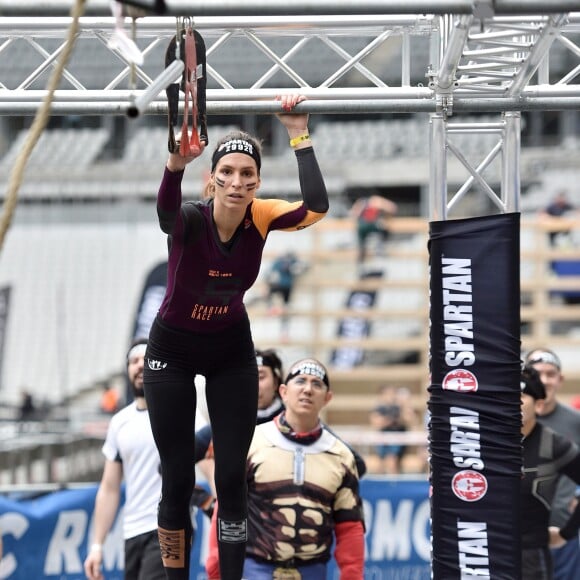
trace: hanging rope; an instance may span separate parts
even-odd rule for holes
[[[15,162],[9,181],[0,219],[0,252],[3,246],[6,235],[12,221],[18,199],[18,192],[23,180],[24,172],[32,152],[48,122],[54,93],[60,82],[65,67],[72,52],[77,36],[79,28],[79,20],[83,13],[86,0],[76,0],[71,10],[72,21],[68,33],[65,46],[49,79],[47,89],[47,93],[41,105],[36,114],[23,146]]]

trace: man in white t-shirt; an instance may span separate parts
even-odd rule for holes
[[[127,370],[129,379],[133,387],[134,401],[115,414],[111,419],[102,451],[106,459],[103,474],[96,497],[94,513],[94,527],[91,547],[84,564],[85,573],[89,580],[103,580],[102,561],[103,543],[114,522],[120,502],[122,481],[125,480],[125,498],[123,522],[123,535],[125,542],[125,580],[166,580],[162,563],[157,531],[157,509],[161,491],[160,460],[151,429],[143,387],[143,368],[147,339],[137,339],[132,343],[127,356]]]

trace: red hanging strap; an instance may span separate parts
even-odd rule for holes
[[[185,34],[185,49],[184,62],[185,66],[184,75],[184,90],[185,94],[184,111],[180,144],[180,154],[184,156],[199,155],[201,148],[198,132],[197,124],[198,110],[197,87],[197,59],[195,39],[192,27],[187,27]],[[190,138],[189,119],[189,105],[191,97],[191,110],[192,123],[191,136]]]

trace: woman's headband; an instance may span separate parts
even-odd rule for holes
[[[214,152],[212,158],[211,173],[213,173],[220,159],[226,155],[234,153],[242,153],[247,155],[254,159],[257,167],[258,173],[260,173],[261,165],[261,157],[259,152],[253,144],[247,140],[243,139],[230,139],[224,143],[220,144]]]

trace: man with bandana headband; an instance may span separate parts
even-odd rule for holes
[[[541,380],[545,387],[546,395],[542,408],[538,414],[538,421],[573,442],[580,447],[580,412],[560,402],[558,397],[564,381],[561,361],[556,353],[546,348],[536,348],[528,352],[525,358],[525,363],[538,371]],[[554,580],[578,580],[580,576],[580,539],[577,534],[564,545],[553,549],[552,554],[554,565]],[[575,497],[576,483],[567,477],[562,477],[559,482],[553,504],[550,521],[551,525],[558,527],[564,526],[577,499]]]
[[[162,490],[158,513],[158,531],[167,580],[188,580],[192,538],[189,506],[195,483],[195,437],[196,397],[194,375],[205,376],[207,405],[211,423],[214,449],[220,567],[223,580],[241,580],[247,538],[247,492],[245,478],[245,462],[255,426],[258,394],[258,375],[253,340],[243,296],[257,278],[267,237],[273,230],[298,231],[321,220],[328,210],[328,196],[308,132],[308,114],[293,110],[306,98],[298,93],[279,96],[280,112],[276,115],[288,133],[290,147],[294,149],[302,198],[296,202],[274,199],[260,199],[255,195],[261,184],[261,155],[258,140],[243,132],[234,132],[219,140],[211,158],[211,170],[203,201],[183,202],[181,186],[185,169],[204,149],[185,157],[177,153],[170,153],[157,197],[157,212],[161,229],[168,235],[169,251],[166,293],[150,332],[144,374],[145,393],[153,432],[161,460]]]
[[[282,361],[274,349],[256,350],[256,357],[259,375],[259,387],[257,425],[271,421],[284,410],[284,404],[279,394],[279,389],[283,379]],[[212,518],[209,539],[208,555],[206,561],[206,569],[208,580],[221,579],[217,551],[217,542],[215,538],[216,523],[215,516]],[[213,451],[211,441],[211,426],[207,425],[196,433],[196,462],[213,457]],[[359,480],[366,472],[366,464],[363,457],[351,448],[355,458]],[[205,473],[211,483],[213,473]]]
[[[317,359],[304,359],[294,363],[279,390],[285,409],[271,421],[260,425],[256,429],[248,455],[247,470],[249,506],[247,558],[244,567],[244,577],[254,580],[279,579],[325,580],[327,576],[327,563],[332,556],[332,547],[335,542],[334,556],[337,562],[342,580],[362,580],[364,569],[364,524],[355,457],[348,447],[328,430],[321,421],[320,413],[332,397],[328,375],[324,366]]]
[[[102,451],[105,456],[105,465],[95,501],[92,542],[84,566],[86,577],[90,580],[103,580],[103,544],[114,522],[120,504],[122,480],[125,480],[125,500],[123,516],[123,534],[125,542],[125,569],[124,576],[126,580],[165,580],[165,576],[157,533],[157,506],[161,490],[161,479],[159,471],[160,460],[153,438],[143,388],[143,372],[147,339],[135,339],[127,353],[127,374],[133,389],[134,401],[111,417]]]

